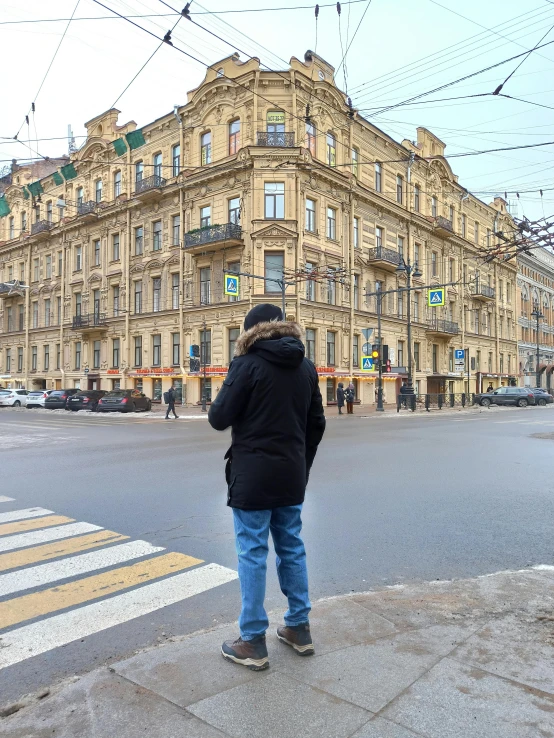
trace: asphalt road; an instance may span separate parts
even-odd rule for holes
[[[304,511],[304,527],[313,599],[405,581],[464,577],[552,562],[554,406],[544,408],[512,409],[505,408],[449,414],[355,417],[331,418],[313,470]],[[165,549],[161,556],[175,552],[235,571],[236,565],[231,512],[226,508],[222,458],[229,441],[228,433],[214,433],[203,419],[168,421],[158,418],[110,418],[22,410],[0,410],[0,553],[3,538],[1,525],[11,511],[37,507]],[[76,582],[76,592],[56,591],[57,580],[46,595],[26,581],[30,566],[17,569],[21,592],[0,596],[0,647],[0,704],[15,700],[21,695],[171,637],[233,620],[238,615],[239,589],[237,580],[211,586],[202,592],[131,619],[122,614],[119,623],[80,638],[80,629],[90,627],[89,601],[99,593],[82,595],[82,575],[64,578],[62,589]],[[11,654],[36,642],[35,623],[44,642],[58,620],[57,646],[33,657],[22,656],[10,664]],[[284,606],[273,567],[269,567],[267,608]],[[105,601],[115,609],[127,601],[110,589]],[[173,572],[161,572],[161,586],[171,587]],[[133,593],[148,587],[140,580]],[[552,434],[552,438],[536,438],[535,434]],[[74,625],[77,617],[89,624]],[[1,501],[2,494],[15,500]]]

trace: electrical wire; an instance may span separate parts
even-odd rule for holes
[[[27,114],[28,116],[31,111],[32,106],[33,107],[37,100],[55,60],[66,35],[74,15],[80,3],[80,0],[77,1],[72,14],[68,22],[52,58],[47,68],[38,90],[33,99],[33,103]],[[25,118],[14,138],[17,139],[25,122]]]
[[[367,12],[373,0],[368,0],[367,5],[350,42],[347,45],[346,51],[336,71],[337,75],[342,65],[345,64],[346,57],[352,45],[364,19]]]
[[[495,90],[493,94],[498,95],[506,84],[517,71],[529,57],[539,46],[542,41],[547,37],[554,27],[553,24],[548,30],[541,38],[537,43],[524,57],[521,61],[499,86]]]
[[[431,90],[414,96],[405,101],[383,108],[373,115],[375,115],[392,110],[408,103],[452,86],[464,80],[472,78],[492,69],[496,68],[523,56],[529,52],[524,52],[522,53],[488,66],[487,67],[459,78],[451,82],[439,86]],[[543,48],[552,45],[554,41],[549,41],[535,48]]]

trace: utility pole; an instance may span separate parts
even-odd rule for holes
[[[544,316],[541,310],[538,302],[534,303],[534,308],[530,316],[536,319],[536,336],[537,340],[536,355],[536,387],[541,387],[541,373],[539,368],[540,360],[540,345],[539,326],[539,322]]]
[[[406,390],[406,394],[414,395],[412,367],[413,365],[412,346],[411,304],[412,278],[421,278],[422,274],[417,263],[412,265],[410,260],[406,261],[402,258],[395,271],[397,275],[405,274],[407,281],[406,287],[407,295],[407,331],[408,353],[408,377]]]
[[[382,371],[382,343],[381,326],[382,300],[381,287],[379,284],[376,294],[377,325],[377,333],[379,348],[378,384],[377,393],[377,406],[376,410],[380,412],[384,412],[383,400]]]

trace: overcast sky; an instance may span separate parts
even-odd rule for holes
[[[354,104],[369,119],[398,140],[415,138],[418,124],[427,127],[447,143],[446,155],[554,141],[554,1],[548,0],[431,0],[359,0],[350,4],[343,3],[340,21],[335,4],[320,3],[316,52],[338,69],[348,44],[352,43],[346,57],[346,81],[341,67],[336,82],[351,95]],[[199,85],[207,68],[164,44],[125,94],[124,89],[159,44],[156,39],[109,12],[92,0],[80,0],[42,89],[36,94],[78,0],[1,0],[0,41],[3,63],[0,122],[0,167],[13,158],[27,158],[30,152],[20,143],[5,140],[18,132],[33,101],[37,102],[34,122],[31,115],[30,134],[42,155],[56,156],[67,152],[67,126],[71,123],[78,145],[83,142],[84,123],[115,104],[121,110],[120,123],[134,119],[140,127],[186,101],[186,91]],[[242,58],[258,55],[268,68],[284,69],[292,55],[302,58],[307,48],[316,49],[315,4],[305,9],[252,12],[257,8],[306,6],[310,0],[193,0],[190,11],[199,28],[182,18],[173,33],[174,44],[208,65],[240,49]],[[496,191],[519,205],[519,213],[533,219],[554,213],[554,145],[537,148],[453,158],[449,162],[463,185],[488,202]],[[154,14],[132,20],[161,37],[179,18],[161,0],[102,0],[103,4],[125,16]],[[528,102],[490,96],[447,101],[443,98],[492,93],[521,62],[523,57],[385,113],[379,111],[521,53],[535,46],[544,35],[543,43],[553,42],[529,56],[506,84],[501,92]],[[168,4],[179,11],[185,2],[168,0]],[[25,123],[18,137],[25,139],[30,135]],[[227,43],[218,40],[207,31],[220,35]]]

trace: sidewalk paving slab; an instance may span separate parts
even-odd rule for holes
[[[26,699],[24,709],[0,720],[1,738],[134,738],[138,736],[181,738],[554,738],[554,585],[551,569],[535,568],[462,580],[413,583],[316,602],[311,620],[317,655],[302,659],[275,638],[274,627],[281,622],[282,612],[271,613],[268,640],[271,667],[264,672],[253,672],[223,660],[220,654],[221,641],[238,636],[236,623],[180,637],[67,683],[52,687],[50,697]]]

